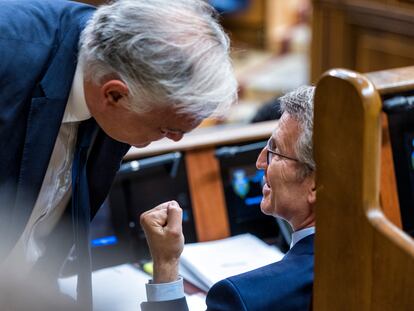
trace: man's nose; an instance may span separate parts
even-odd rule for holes
[[[256,164],[256,168],[259,169],[266,169],[267,165],[267,161],[266,159],[267,155],[267,151],[266,148],[263,148],[260,153],[257,159]]]
[[[178,141],[182,139],[183,137],[183,133],[167,133],[166,137],[169,139],[170,139],[177,142]]]

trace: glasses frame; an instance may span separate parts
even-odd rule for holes
[[[282,158],[300,163],[299,159],[298,159],[288,156],[281,154],[275,151],[270,148],[270,144],[272,137],[270,137],[265,147],[266,151],[266,157],[267,165],[270,165],[272,159],[272,155],[276,155]]]

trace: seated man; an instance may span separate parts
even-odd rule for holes
[[[284,219],[289,222],[293,229],[291,248],[281,261],[260,268],[243,274],[230,277],[215,284],[208,293],[206,302],[208,311],[231,310],[309,310],[311,297],[313,278],[313,249],[315,217],[314,206],[316,200],[315,179],[315,165],[312,154],[313,104],[314,87],[305,86],[289,93],[280,99],[282,115],[267,145],[259,154],[256,165],[265,172],[261,209],[263,213]],[[148,302],[142,304],[142,310],[168,310],[163,308],[163,300],[183,297],[182,282],[178,275],[178,264],[184,241],[181,225],[181,210],[177,203],[172,200],[142,214],[141,223],[145,231],[154,262],[154,278],[152,283],[147,285]]]

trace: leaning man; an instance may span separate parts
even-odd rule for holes
[[[131,145],[141,147],[164,137],[177,141],[194,128],[206,117],[223,110],[236,100],[236,85],[228,54],[229,40],[213,17],[214,11],[202,0],[120,0],[98,8],[74,2],[55,0],[0,0],[0,58],[0,310],[60,310],[66,309],[92,310],[91,279],[91,263],[89,243],[89,224],[107,195],[121,160]],[[59,272],[71,249],[75,260],[75,271],[78,275],[76,302],[60,294],[57,285]],[[171,302],[170,309],[174,311],[176,302]]]

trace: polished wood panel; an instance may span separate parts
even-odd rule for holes
[[[242,11],[231,14],[223,15],[221,19],[222,24],[228,33],[233,43],[244,45],[247,43],[250,47],[262,48],[265,46],[266,16],[266,10],[267,0],[256,0],[254,1],[250,1],[248,8]]]
[[[412,49],[414,43],[414,39],[407,36],[397,35],[389,33],[385,33],[379,34],[378,31],[366,30],[361,29],[356,36],[355,59],[355,69],[361,72],[364,72],[380,70],[386,68],[392,68],[404,66],[408,66],[414,64],[414,55]]]
[[[318,168],[317,175],[318,198],[316,206],[315,275],[313,305],[313,310],[367,310],[410,310],[414,304],[414,296],[411,291],[414,286],[414,241],[384,215],[379,202],[381,154],[381,92],[387,92],[371,82],[367,77],[352,71],[338,69],[329,71],[318,82],[315,95],[314,144],[315,161]],[[371,75],[372,80],[377,79]]]
[[[382,209],[386,217],[395,225],[400,228],[402,228],[401,214],[399,207],[398,191],[397,186],[391,144],[388,123],[388,119],[385,113],[382,113],[382,127],[381,162],[380,194],[380,200]]]
[[[188,151],[185,158],[194,216],[198,241],[207,241],[225,238],[229,236],[230,232],[222,182],[220,173],[220,169],[218,161],[215,156],[215,148]]]
[[[390,70],[387,70],[369,73],[366,75],[374,84],[381,95],[384,95],[408,91],[414,89],[414,77],[413,73],[414,69],[414,65],[410,67],[398,68]]]
[[[314,292],[314,310],[368,310],[370,293],[371,289],[368,282],[362,281],[370,278],[371,274],[372,250],[372,234],[366,224],[363,201],[367,201],[373,206],[378,206],[378,198],[372,193],[375,188],[368,194],[364,194],[364,186],[360,174],[367,175],[372,179],[376,179],[378,157],[373,158],[371,163],[374,167],[369,169],[365,162],[366,158],[361,147],[366,143],[365,126],[373,127],[373,123],[364,126],[364,117],[361,110],[369,108],[380,111],[380,102],[372,87],[367,103],[376,101],[377,105],[364,106],[359,97],[356,86],[343,79],[347,79],[350,73],[341,69],[327,74],[318,83],[315,96],[314,143],[314,154],[317,167],[317,188],[323,189],[317,193],[316,214],[315,267]],[[372,146],[374,151],[379,151],[379,137],[371,142],[377,145]],[[365,85],[360,86],[369,91],[369,84],[365,81]],[[374,188],[379,186],[374,180]],[[353,298],[349,300],[352,294]]]
[[[311,80],[316,82],[322,73],[329,69],[337,67],[345,68],[363,72],[382,70],[397,67],[414,65],[414,55],[411,50],[414,43],[414,4],[395,0],[313,0],[313,24],[312,28],[313,38],[312,43]]]

